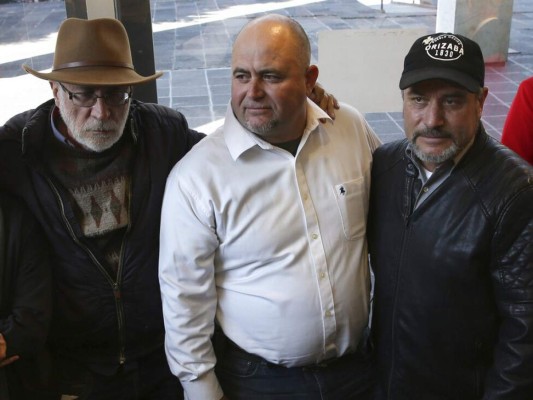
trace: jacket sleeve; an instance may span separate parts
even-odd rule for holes
[[[29,212],[16,204],[3,210],[4,218],[5,274],[6,279],[2,289],[8,293],[0,321],[0,331],[5,338],[7,345],[7,356],[18,355],[22,358],[31,356],[40,351],[46,340],[51,314],[51,282],[47,244],[39,227]]]
[[[530,183],[521,193],[514,197],[511,205],[505,208],[498,224],[492,248],[494,292],[501,321],[498,342],[495,349],[493,365],[487,376],[484,400],[522,400],[531,398],[533,391],[533,206],[533,187]]]

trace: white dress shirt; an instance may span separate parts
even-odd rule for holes
[[[365,234],[372,154],[380,142],[361,115],[344,103],[333,121],[315,105],[308,101],[307,125],[295,157],[285,150],[270,144],[243,128],[229,106],[224,126],[195,146],[173,169],[167,181],[162,212],[159,272],[166,332],[166,350],[171,370],[182,382],[188,400],[219,400],[222,394],[213,370],[216,361],[210,338],[213,332],[215,317],[226,335],[240,347],[273,363],[289,367],[314,364],[355,351],[368,322],[369,304],[369,274]],[[319,118],[328,118],[325,124],[319,123]]]

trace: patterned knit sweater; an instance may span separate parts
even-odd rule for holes
[[[45,159],[50,160],[49,164],[52,174],[57,180],[69,193],[69,199],[75,212],[77,220],[85,238],[102,253],[111,276],[116,277],[123,237],[129,222],[129,203],[131,179],[130,169],[133,153],[133,145],[129,140],[123,139],[106,151],[98,153],[75,148],[59,141],[52,137],[48,139],[44,151],[46,152]]]

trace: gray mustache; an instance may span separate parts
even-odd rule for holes
[[[452,138],[452,136],[450,133],[442,131],[435,129],[426,129],[422,130],[419,130],[414,133],[414,139],[419,138],[417,137],[438,138]]]

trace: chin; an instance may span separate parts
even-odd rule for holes
[[[439,164],[454,158],[458,154],[458,150],[454,147],[450,147],[440,152],[434,153],[436,152],[424,152],[420,155],[416,155],[423,161],[432,163]]]
[[[89,141],[82,143],[82,146],[86,149],[95,152],[102,152],[112,147],[118,141],[118,137],[117,139],[102,141]]]

